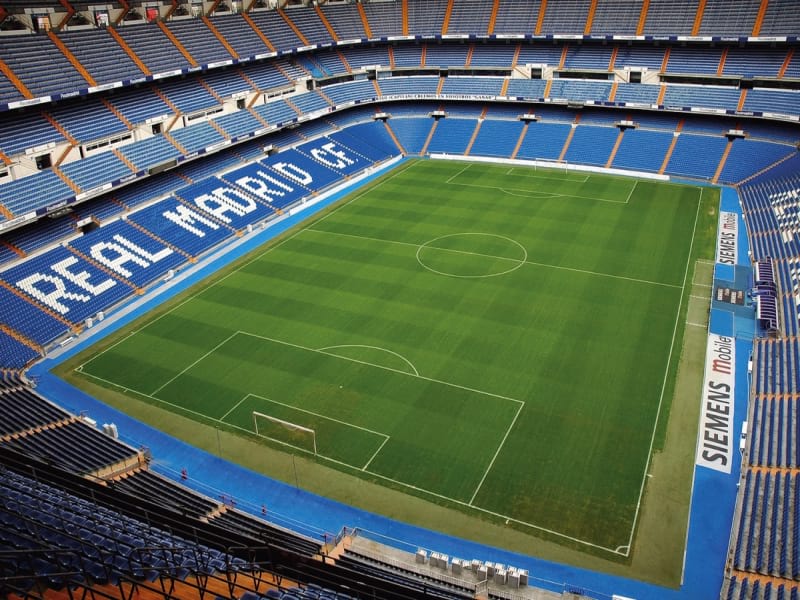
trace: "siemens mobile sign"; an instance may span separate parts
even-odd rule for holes
[[[733,429],[734,406],[735,356],[735,339],[730,337],[709,333],[704,377],[700,423],[698,437],[696,464],[705,467],[730,474],[734,448]]]

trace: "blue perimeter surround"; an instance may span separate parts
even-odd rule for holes
[[[271,226],[200,268],[180,283],[147,301],[107,329],[79,342],[56,358],[47,358],[30,369],[28,375],[38,381],[37,388],[40,393],[74,413],[84,412],[100,423],[115,423],[125,441],[134,446],[150,448],[154,457],[153,469],[174,479],[185,468],[189,477],[182,483],[212,496],[222,493],[229,499],[234,497],[240,508],[266,506],[269,520],[321,540],[338,533],[345,527],[362,529],[385,537],[382,541],[407,550],[422,547],[469,559],[489,560],[527,569],[531,576],[531,585],[559,592],[569,589],[579,589],[589,596],[607,599],[616,594],[639,600],[717,598],[720,591],[741,465],[735,464],[730,476],[696,465],[683,586],[676,590],[551,562],[491,547],[400,522],[337,502],[272,479],[193,447],[108,406],[50,373],[50,369],[213,273],[386,172],[385,167],[378,172]],[[752,340],[736,340],[736,381],[734,433],[738,433],[746,414],[749,390],[747,368],[752,346]],[[735,190],[724,188],[721,209],[739,213],[740,222],[739,263],[750,266],[741,212]],[[716,318],[712,311],[710,326],[712,333],[732,335],[732,325],[724,326],[725,319]],[[194,474],[201,474],[202,481],[193,480]]]

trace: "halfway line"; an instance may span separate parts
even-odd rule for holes
[[[585,274],[617,279],[672,288],[681,289],[683,286],[611,274],[598,272],[575,268],[544,263],[528,260],[522,261],[519,259],[492,255],[475,252],[446,248],[430,245],[425,247],[457,254],[477,256],[499,260],[503,260],[560,270],[576,272]],[[420,244],[398,241],[324,230],[312,228],[307,228],[302,231],[319,233],[385,243],[418,248],[422,245]]]

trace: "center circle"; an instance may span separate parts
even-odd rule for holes
[[[416,253],[416,258],[420,265],[427,270],[440,275],[459,278],[484,278],[504,275],[519,269],[526,261],[528,256],[525,248],[518,242],[505,236],[495,234],[475,232],[466,232],[439,236],[420,245]]]

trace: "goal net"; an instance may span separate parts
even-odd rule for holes
[[[255,433],[258,436],[317,455],[316,434],[315,429],[256,411],[252,412]]]

